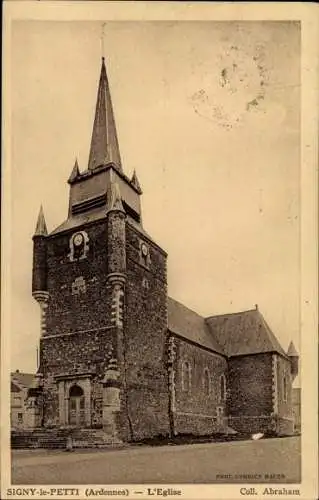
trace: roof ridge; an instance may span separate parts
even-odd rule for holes
[[[218,318],[228,316],[233,316],[242,314],[250,312],[258,312],[258,309],[254,308],[255,309],[252,309],[240,311],[229,313],[225,313],[208,316],[203,319],[208,320],[214,318]]]
[[[20,372],[11,372],[11,375],[25,375],[35,376],[37,374],[33,373],[27,372],[22,372],[18,371]]]

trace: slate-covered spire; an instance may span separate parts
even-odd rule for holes
[[[38,217],[35,231],[34,236],[47,236],[48,233],[47,230],[44,214],[42,205],[41,205]]]
[[[75,160],[75,163],[69,178],[68,181],[68,183],[72,183],[80,174],[78,162],[77,157]]]
[[[118,170],[122,171],[121,161],[113,111],[108,81],[107,77],[104,57],[102,57],[102,62],[95,115],[91,142],[88,167],[89,170],[93,170],[100,165],[113,164]]]

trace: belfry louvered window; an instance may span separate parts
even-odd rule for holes
[[[105,194],[101,194],[101,195],[90,198],[87,199],[81,202],[75,203],[72,206],[72,215],[77,215],[90,210],[100,208],[106,205],[106,196]]]

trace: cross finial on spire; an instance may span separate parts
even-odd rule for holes
[[[104,34],[105,36],[104,28],[106,23],[102,23],[101,30],[101,55],[103,63],[105,59],[104,55],[105,53],[104,40]]]

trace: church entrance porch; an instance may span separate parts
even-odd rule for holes
[[[64,427],[91,428],[91,376],[87,374],[81,374],[83,375],[71,376],[61,376],[57,377],[58,393],[59,405],[58,418],[59,426]]]

